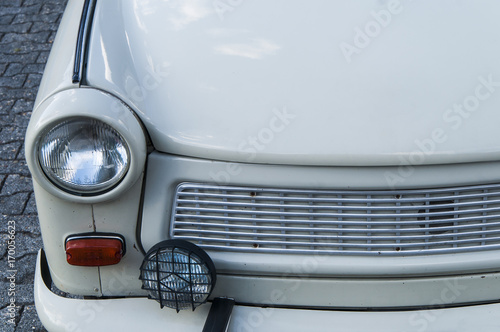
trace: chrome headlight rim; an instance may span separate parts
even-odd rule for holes
[[[72,195],[81,196],[94,196],[101,195],[116,188],[126,176],[130,167],[131,156],[130,149],[123,135],[111,125],[93,117],[75,116],[62,119],[51,124],[51,126],[47,126],[41,134],[36,143],[35,148],[38,165],[45,176],[54,186]],[[126,156],[126,166],[114,176],[108,180],[95,185],[80,185],[65,181],[57,176],[55,173],[50,171],[50,167],[43,164],[42,157],[43,140],[51,133],[66,125],[74,124],[78,122],[90,126],[94,123],[105,127],[121,141],[124,147]]]
[[[36,194],[42,190],[49,194],[62,200],[86,204],[101,203],[119,198],[142,178],[145,170],[147,151],[147,132],[136,115],[134,110],[130,108],[118,98],[106,92],[91,88],[75,88],[61,91],[49,97],[35,107],[26,133],[25,146],[25,154],[28,167],[31,172]],[[44,173],[38,161],[37,142],[42,134],[59,123],[69,119],[78,117],[91,118],[102,122],[110,126],[120,134],[128,146],[130,155],[129,168],[121,181],[115,186],[96,195],[83,195],[68,192],[55,185]]]

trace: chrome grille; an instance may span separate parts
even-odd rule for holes
[[[438,253],[453,253],[496,249],[500,249],[500,184],[420,190],[370,191],[351,190],[347,191],[299,190],[263,188],[217,186],[189,183],[184,183],[177,187],[171,222],[171,237],[189,240],[206,249],[259,252],[320,253],[344,255],[418,255]]]

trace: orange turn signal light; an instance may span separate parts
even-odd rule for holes
[[[111,265],[119,263],[125,252],[124,243],[123,239],[119,236],[101,235],[97,235],[95,232],[87,235],[69,236],[65,245],[67,261],[70,265],[82,266],[102,266]]]

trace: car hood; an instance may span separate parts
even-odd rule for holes
[[[261,0],[245,1],[179,0],[161,1],[139,0],[108,0],[97,2],[92,32],[87,73],[88,84],[116,95],[135,110],[146,127],[157,150],[180,155],[229,161],[277,164],[359,166],[434,164],[499,160],[500,155],[500,40],[499,1],[423,0],[419,1],[343,0]]]

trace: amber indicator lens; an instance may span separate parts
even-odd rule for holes
[[[72,265],[81,266],[102,266],[118,264],[123,256],[123,244],[119,239],[113,238],[114,239],[106,238],[80,238],[78,239],[71,239],[66,242],[66,250],[67,262]]]

